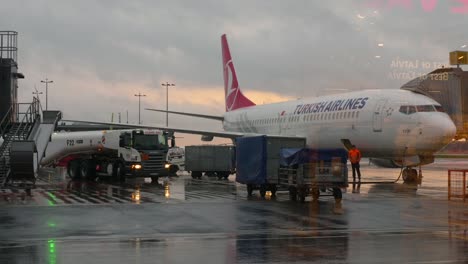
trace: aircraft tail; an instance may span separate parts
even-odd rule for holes
[[[221,37],[223,67],[223,69],[225,96],[226,112],[241,108],[247,107],[256,105],[250,100],[244,96],[239,87],[237,78],[234,66],[232,60],[225,33]]]

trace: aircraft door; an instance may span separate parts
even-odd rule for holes
[[[376,132],[382,132],[383,128],[383,114],[387,101],[386,99],[382,99],[378,101],[375,107],[373,115],[373,131]]]
[[[279,134],[282,135],[287,135],[290,129],[290,125],[289,120],[291,117],[290,115],[280,115],[279,120]]]

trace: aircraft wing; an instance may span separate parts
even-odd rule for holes
[[[236,132],[205,130],[201,130],[181,128],[168,127],[160,125],[146,125],[128,124],[105,122],[98,122],[78,120],[60,120],[66,122],[73,122],[83,124],[87,124],[105,127],[105,126],[114,128],[115,130],[118,126],[118,129],[158,129],[173,132],[201,135],[217,137],[234,139],[238,137],[247,136],[262,136],[266,134],[251,133],[241,132]],[[266,135],[270,137],[281,138],[288,138],[301,139],[305,137],[294,136],[274,135]]]
[[[159,112],[168,113],[181,115],[197,117],[202,118],[216,120],[223,121],[225,117],[221,116],[217,116],[200,114],[189,113],[185,112],[169,111],[157,109],[147,108],[144,109],[146,110]]]
[[[200,130],[192,129],[178,128],[168,127],[161,125],[160,126],[156,125],[148,125],[128,124],[105,122],[99,122],[79,120],[60,120],[66,122],[72,122],[82,124],[90,124],[103,127],[108,126],[106,127],[111,127],[114,129],[118,128],[119,129],[157,129],[169,131],[174,132],[192,134],[204,135],[218,137],[235,139],[234,138],[240,137],[245,135],[245,133],[237,132],[213,131]],[[66,128],[66,125],[61,127]]]

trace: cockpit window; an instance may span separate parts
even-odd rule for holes
[[[404,114],[408,114],[408,115],[412,114],[416,112],[416,107],[414,106],[402,105],[404,106],[400,106],[399,112],[400,112]]]
[[[408,106],[402,105],[404,106],[400,106],[399,112],[404,113],[402,114],[407,114],[408,110]]]
[[[417,107],[416,105],[417,111],[418,112],[434,112],[436,111],[433,105],[418,105]]]
[[[441,105],[416,105],[418,106],[410,105],[403,105],[401,106],[400,107],[399,112],[410,115],[411,114],[418,112],[436,112],[434,111],[441,112],[445,112]]]
[[[438,105],[434,105],[435,108],[437,112],[445,112],[442,106]]]

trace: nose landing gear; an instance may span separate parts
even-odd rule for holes
[[[402,177],[404,182],[407,183],[416,183],[420,184],[422,179],[422,172],[420,167],[419,169],[419,174],[417,170],[411,167],[406,167],[402,172]]]

